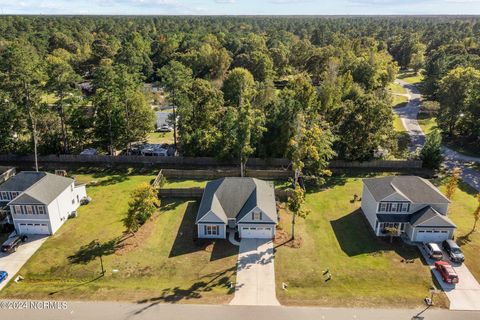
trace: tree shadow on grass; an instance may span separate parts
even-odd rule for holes
[[[415,246],[407,245],[399,238],[394,238],[392,243],[390,243],[390,237],[381,238],[376,236],[367,221],[361,209],[358,209],[336,220],[330,221],[330,223],[342,250],[349,256],[355,256],[363,254],[377,255],[381,255],[383,251],[394,251],[405,260],[411,260],[421,257]]]
[[[123,248],[123,242],[132,236],[131,234],[126,234],[102,243],[96,239],[87,244],[80,247],[78,251],[74,254],[68,257],[69,262],[75,264],[87,264],[92,261],[101,256],[107,256],[113,254],[117,250]]]
[[[195,224],[196,215],[198,208],[198,201],[190,201],[188,203],[179,227],[176,233],[176,237],[169,254],[169,258],[171,258],[179,256],[209,249],[211,252],[211,256],[210,261],[214,261],[238,254],[238,249],[234,246],[224,239],[210,240],[212,239],[197,239],[196,235],[197,233],[197,228]],[[172,205],[182,203],[179,201],[175,202],[172,202]],[[163,205],[161,210],[164,210]]]
[[[147,304],[140,309],[134,312],[134,316],[140,314],[150,308],[161,303],[177,303],[186,300],[198,299],[202,298],[202,293],[210,292],[215,288],[223,288],[228,289],[227,294],[232,294],[236,291],[230,281],[231,276],[235,273],[236,269],[235,266],[221,271],[202,276],[199,281],[196,282],[187,288],[176,287],[163,289],[161,295],[151,298],[137,301],[138,304]]]

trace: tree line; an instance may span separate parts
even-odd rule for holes
[[[478,53],[476,49],[480,26],[476,18],[447,17],[335,18],[307,17],[33,17],[11,16],[0,19],[0,120],[0,153],[31,153],[36,145],[40,153],[72,153],[91,146],[111,153],[127,149],[132,143],[145,140],[154,125],[154,114],[143,92],[143,82],[154,82],[165,88],[169,102],[175,105],[178,116],[178,149],[186,156],[211,156],[234,159],[245,165],[249,157],[290,157],[300,168],[318,172],[322,162],[335,157],[348,160],[369,160],[380,149],[396,153],[397,147],[392,122],[391,97],[387,87],[395,78],[400,68],[425,69],[425,91],[440,103],[442,110],[458,115],[454,124],[449,124],[452,134],[478,135],[474,89],[447,88],[458,75],[460,83],[476,86]],[[461,108],[448,108],[454,102],[459,94],[462,102]],[[92,87],[87,96],[80,88],[86,82]],[[450,116],[439,116],[439,121],[452,121]],[[458,66],[466,68],[467,72],[454,72]]]

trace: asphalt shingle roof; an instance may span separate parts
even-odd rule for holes
[[[10,202],[9,205],[36,204],[43,204],[47,205],[55,199],[69,186],[75,181],[73,179],[60,176],[44,172],[30,172],[24,171],[13,177],[3,184],[2,187],[13,180],[13,183],[9,184],[9,189],[5,189],[3,190],[18,191],[22,191],[24,192]],[[20,187],[24,189],[14,189]]]
[[[411,215],[410,224],[415,227],[421,225],[429,220],[438,219],[442,220],[442,222],[444,222],[446,226],[456,227],[456,225],[447,217],[438,213],[435,209],[430,206],[421,209],[417,211]]]
[[[275,198],[273,185],[269,182],[253,178],[228,177],[216,180],[207,183],[197,215],[197,222],[211,210],[221,219],[226,223],[230,219],[236,219],[238,220],[242,218],[255,207],[259,207],[271,220],[276,221],[277,217],[275,202]]]
[[[377,214],[377,218],[379,222],[396,223],[403,223],[410,222],[411,215],[407,214]]]
[[[17,174],[2,184],[0,186],[0,191],[17,191],[22,192],[24,191],[43,178],[47,174],[44,172],[40,172],[24,171]]]
[[[427,180],[416,176],[415,176],[388,176],[390,177],[370,178],[362,180],[376,201],[380,201],[393,194],[399,193],[405,196],[413,203],[426,204],[435,203],[433,204],[450,203],[450,201],[434,186]]]

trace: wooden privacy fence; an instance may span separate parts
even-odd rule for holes
[[[346,168],[344,169],[355,168],[361,168],[384,169],[402,169],[411,168],[413,169],[422,168],[423,162],[420,160],[373,160],[364,162],[352,161],[335,160],[331,161],[329,167],[333,169],[339,169]]]
[[[163,174],[161,169],[152,183],[152,186],[155,188],[160,187],[163,177]]]
[[[230,167],[239,165],[236,161],[222,161],[215,158],[200,157],[196,158],[190,157],[155,157],[133,156],[110,156],[98,155],[92,156],[82,155],[63,154],[57,155],[38,156],[38,160],[40,164],[45,163],[67,164],[78,165],[131,165],[160,166],[173,169],[203,167]],[[334,160],[330,162],[330,168],[334,169],[361,168],[390,169],[405,169],[410,168],[414,169],[422,167],[422,160],[376,160],[360,162],[353,161]],[[290,167],[290,161],[287,159],[265,159],[253,158],[248,160],[247,164],[247,168],[269,168],[286,169]],[[33,155],[0,155],[0,162],[7,163],[34,163],[34,159]],[[251,169],[249,171],[256,171]]]
[[[164,197],[171,198],[192,198],[199,199],[201,198],[203,194],[204,188],[200,188],[198,187],[196,188],[161,188],[159,191],[159,196],[160,198]]]
[[[226,177],[240,177],[240,172],[238,168],[224,169],[208,169],[191,170],[169,169],[162,169],[163,174],[166,178],[179,179],[200,179],[209,180],[221,178]],[[291,170],[275,170],[271,169],[257,170],[252,170],[246,169],[246,177],[252,177],[261,179],[272,180],[286,180],[294,175]]]
[[[0,166],[0,183],[2,183],[10,178],[15,175],[16,171],[16,169],[11,167],[4,167]]]
[[[197,199],[201,199],[204,189],[205,188],[196,187],[192,188],[161,188],[159,191],[159,197],[172,198],[182,198]],[[280,199],[284,201],[288,198],[289,194],[289,190],[281,190],[277,189],[279,190],[275,190],[275,196]]]
[[[124,155],[118,156],[96,155],[73,155],[61,154],[59,155],[47,155],[38,157],[39,163],[64,163],[87,164],[133,164],[156,165],[162,165],[174,167],[217,166],[228,166],[237,165],[236,161],[223,161],[210,157],[156,157]],[[287,167],[290,162],[286,159],[266,159],[252,158],[248,160],[247,166],[254,167]],[[0,155],[0,162],[27,162],[34,163],[34,155]]]

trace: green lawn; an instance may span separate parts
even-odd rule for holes
[[[154,218],[145,224],[134,237],[124,236],[122,220],[126,212],[131,191],[141,183],[150,182],[154,175],[130,175],[120,174],[111,176],[79,175],[77,180],[84,181],[97,180],[97,185],[88,187],[88,193],[93,199],[90,204],[79,209],[79,217],[66,222],[64,226],[40,248],[20,271],[25,280],[17,284],[11,282],[6,289],[1,292],[0,298],[53,299],[75,299],[207,303],[227,303],[232,297],[228,284],[234,280],[237,254],[237,249],[224,240],[213,244],[204,243],[200,245],[193,243],[194,221],[198,205],[196,201],[176,200],[163,200],[161,209]],[[106,271],[105,276],[101,276],[100,254]]]
[[[153,144],[164,144],[162,143],[173,144],[174,142],[173,135],[173,131],[169,132],[154,132],[148,133],[147,138],[147,142]]]
[[[404,126],[403,125],[401,118],[396,114],[394,114],[394,120],[393,124],[395,131],[400,132],[404,132],[406,131]]]
[[[400,85],[396,83],[391,83],[388,87],[388,88],[392,93],[403,94],[407,94],[407,90]]]
[[[417,248],[407,246],[395,241],[391,244],[387,240],[381,240],[375,237],[359,209],[360,201],[353,202],[353,194],[361,195],[362,185],[360,178],[350,178],[334,177],[329,180],[330,189],[306,194],[306,205],[311,211],[306,219],[298,219],[296,225],[297,235],[301,237],[303,243],[298,250],[285,245],[277,248],[276,261],[277,296],[282,303],[295,305],[354,306],[368,307],[373,306],[406,307],[420,307],[433,284],[430,270],[421,262]],[[283,215],[281,225],[284,230],[290,230],[290,216]],[[445,296],[439,295],[436,299],[438,305],[445,305]],[[326,281],[325,270],[329,270],[332,275],[331,281]],[[288,291],[282,290],[281,285],[282,281],[288,284]],[[403,263],[402,259],[414,259],[414,263]]]
[[[408,102],[408,98],[406,96],[396,95],[392,95],[393,98],[392,105],[393,108],[398,108],[406,106]]]
[[[413,84],[418,84],[422,82],[424,78],[423,75],[414,73],[415,72],[409,71],[407,72],[403,72],[398,75],[398,79],[400,79],[408,83]]]
[[[204,188],[206,184],[209,180],[195,179],[184,180],[182,179],[168,179],[163,187],[166,188],[193,188],[195,187]]]
[[[427,134],[437,128],[436,117],[419,117],[418,120],[418,122],[424,133]]]

